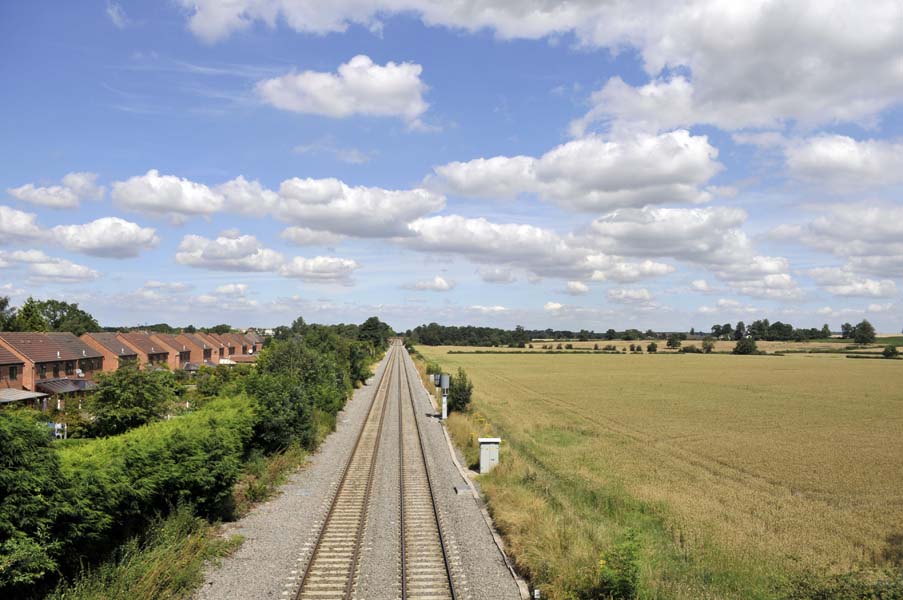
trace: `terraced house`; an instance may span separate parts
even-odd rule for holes
[[[151,336],[145,332],[117,333],[117,338],[123,343],[134,350],[138,357],[140,367],[144,368],[147,364],[154,365],[168,365],[170,352],[169,348],[153,340]]]
[[[65,396],[79,393],[94,388],[93,377],[96,372],[102,371],[104,358],[101,353],[70,333],[0,332],[0,346],[23,362],[21,389],[56,397],[56,408],[63,408]],[[42,397],[44,409],[48,407],[46,397]]]
[[[128,364],[138,364],[138,356],[137,352],[118,338],[118,334],[106,332],[99,333],[86,333],[82,335],[80,339],[103,355],[103,372],[109,372],[114,371]]]

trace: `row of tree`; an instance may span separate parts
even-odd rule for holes
[[[21,307],[15,307],[11,305],[9,297],[0,297],[0,331],[70,332],[80,336],[84,333],[101,331],[101,327],[93,316],[80,308],[77,303],[69,303],[52,299],[48,300],[37,300],[31,297],[26,300]]]
[[[806,341],[818,339],[830,339],[833,334],[828,324],[824,324],[821,328],[796,328],[791,324],[778,321],[770,323],[768,319],[754,321],[747,326],[743,321],[739,321],[734,328],[730,323],[712,325],[711,330],[712,337],[717,339],[738,340],[749,338],[755,340],[778,341]],[[875,329],[866,319],[855,326],[849,323],[844,323],[841,328],[841,337],[862,344],[874,343],[876,335]]]

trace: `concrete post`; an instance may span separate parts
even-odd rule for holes
[[[448,394],[443,392],[442,399],[442,408],[441,415],[442,420],[447,420],[447,414]]]

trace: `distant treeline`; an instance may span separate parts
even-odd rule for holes
[[[821,328],[796,328],[791,324],[778,321],[772,323],[767,319],[753,321],[748,326],[741,320],[733,327],[729,322],[722,325],[716,324],[711,327],[711,334],[714,338],[739,340],[745,338],[751,338],[755,340],[778,341],[804,341],[831,338],[833,334],[828,324],[824,324]],[[875,329],[866,319],[855,326],[849,323],[844,323],[841,327],[841,338],[853,340],[859,343],[871,343],[875,341]]]
[[[583,329],[578,331],[545,329],[541,330],[530,330],[518,325],[514,330],[488,327],[462,326],[444,326],[433,322],[404,332],[406,339],[411,343],[431,346],[440,345],[523,347],[533,339],[562,340],[577,340],[581,341],[622,339],[629,340],[664,338],[665,334],[647,330],[645,333],[635,328],[620,332],[610,329],[605,332],[599,332]]]

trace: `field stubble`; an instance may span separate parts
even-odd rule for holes
[[[581,355],[484,355],[448,354],[449,348],[419,348],[451,372],[462,366],[475,384],[474,415],[449,427],[466,454],[474,436],[493,430],[504,437],[502,466],[480,482],[520,566],[554,598],[578,597],[598,578],[598,561],[630,531],[638,533],[643,550],[639,588],[644,597],[774,597],[787,579],[804,572],[837,573],[888,562],[903,527],[903,368],[891,361],[847,361],[835,356],[750,357],[689,355],[680,357]]]

